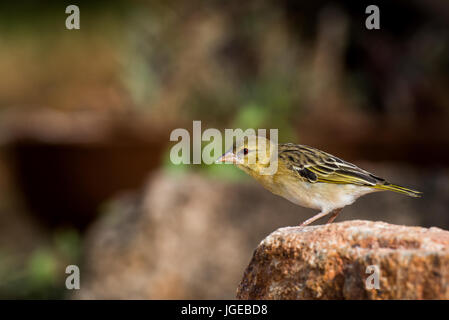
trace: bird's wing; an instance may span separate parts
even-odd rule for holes
[[[301,180],[313,183],[321,182],[339,184],[352,184],[364,186],[373,186],[385,183],[384,179],[377,177],[366,171],[350,163],[340,159],[334,156],[314,148],[306,146],[288,143],[279,145],[279,157],[287,166],[287,168],[295,172]]]

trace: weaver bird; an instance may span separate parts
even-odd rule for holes
[[[332,223],[344,207],[353,203],[357,198],[370,193],[387,190],[404,194],[413,197],[419,197],[421,193],[417,191],[393,184],[352,164],[330,154],[308,146],[289,143],[276,145],[264,137],[253,136],[235,143],[233,147],[219,158],[216,162],[232,163],[253,177],[267,189],[273,193],[285,198],[298,205],[309,208],[320,210],[317,214],[303,222],[299,226],[305,226],[327,215],[331,215],[327,223]],[[273,160],[278,168],[270,174],[266,174],[267,167],[273,164]],[[263,152],[259,149],[263,145]]]

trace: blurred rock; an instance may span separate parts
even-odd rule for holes
[[[192,174],[181,176],[175,176],[158,173],[153,175],[148,186],[140,196],[125,196],[113,203],[105,216],[88,231],[85,247],[85,264],[81,267],[82,281],[81,288],[75,298],[102,299],[116,298],[121,299],[229,299],[235,298],[235,290],[251,253],[258,242],[274,228],[284,225],[300,223],[300,219],[294,210],[295,206],[280,198],[271,195],[261,188],[252,184],[241,184],[225,183],[205,178],[200,175]],[[279,211],[278,215],[273,215],[273,211]]]
[[[378,222],[356,220],[320,226],[281,228],[265,238],[257,248],[238,288],[237,298],[242,299],[449,299],[449,232],[438,228],[407,227]],[[379,290],[366,288],[366,279],[373,273],[365,271],[369,265],[377,265],[379,269]]]

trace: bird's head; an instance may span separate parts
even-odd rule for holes
[[[239,140],[225,153],[215,162],[218,163],[232,163],[241,169],[249,173],[256,174],[268,174],[263,172],[269,168],[273,162],[273,159],[277,160],[276,151],[276,145],[267,138],[259,136],[249,136]]]

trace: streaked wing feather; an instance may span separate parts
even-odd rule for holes
[[[295,171],[302,180],[312,183],[322,182],[340,184],[351,184],[367,186],[374,186],[384,181],[383,179],[379,178],[360,168],[350,163],[317,149],[306,146],[288,143],[279,145],[279,155],[291,170]]]

